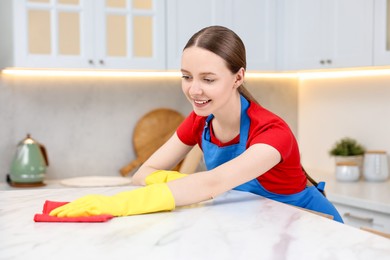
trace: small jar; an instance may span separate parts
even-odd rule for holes
[[[349,162],[345,161],[343,162],[338,162],[336,165],[336,179],[340,181],[348,182],[352,182],[357,181],[360,179],[360,170],[358,164],[355,162]]]
[[[364,169],[363,173],[364,177],[367,181],[384,181],[388,179],[389,175],[388,162],[387,157],[387,153],[384,151],[367,151],[364,156]]]

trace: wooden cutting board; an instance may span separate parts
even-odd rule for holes
[[[143,163],[163,144],[170,138],[180,124],[184,120],[184,116],[178,112],[174,110],[166,108],[160,108],[151,111],[143,116],[136,124],[133,135],[133,145],[136,155],[136,159],[120,169],[121,176],[126,176],[133,170],[138,167]],[[175,170],[179,167],[178,165]]]

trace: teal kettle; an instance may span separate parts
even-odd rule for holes
[[[48,164],[49,166],[46,148],[35,140],[27,133],[27,137],[18,144],[16,152],[11,164],[10,174],[10,178],[11,184],[14,184],[14,186],[38,186],[43,185],[43,182],[45,175]]]

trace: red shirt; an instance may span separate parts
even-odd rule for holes
[[[297,142],[292,132],[286,122],[276,115],[254,102],[251,102],[247,112],[250,119],[250,125],[247,143],[247,148],[254,144],[261,143],[267,144],[278,150],[282,157],[281,162],[265,173],[256,178],[266,190],[279,194],[292,194],[302,191],[306,186],[306,177],[302,169],[300,161],[300,156]],[[206,117],[197,116],[193,111],[190,114],[177,129],[177,134],[180,140],[184,143],[191,146],[197,144],[202,148],[202,135],[205,123]],[[238,136],[228,143],[223,144],[211,133],[211,140],[215,145],[224,146],[240,142]],[[210,127],[212,130],[212,123]]]

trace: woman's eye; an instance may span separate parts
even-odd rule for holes
[[[210,83],[214,82],[214,79],[206,78],[204,78],[204,81],[208,82],[206,83]]]
[[[186,75],[182,75],[182,79],[187,80],[191,79],[190,78],[190,76]]]

